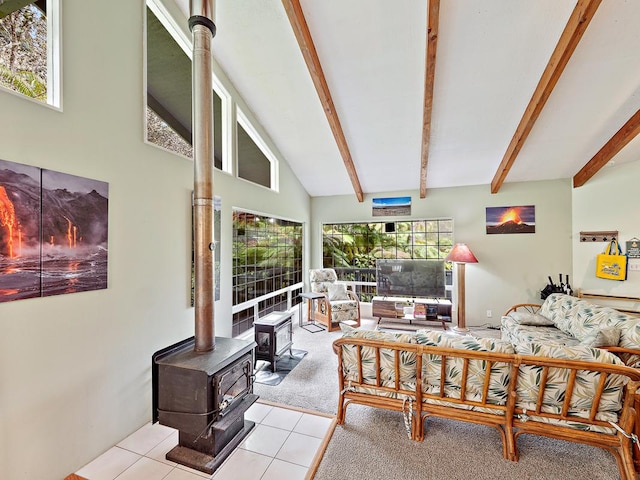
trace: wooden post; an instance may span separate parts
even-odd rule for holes
[[[466,328],[465,311],[465,263],[456,263],[457,273],[457,325],[456,330],[465,332],[469,330]]]

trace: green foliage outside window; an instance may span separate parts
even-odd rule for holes
[[[339,280],[348,281],[375,282],[375,268],[377,259],[393,259],[398,258],[436,260],[443,260],[453,247],[453,221],[449,219],[442,220],[424,220],[389,222],[355,223],[327,224],[323,225],[323,267],[336,269]],[[375,292],[375,288],[364,286],[357,289],[362,301],[369,301]]]
[[[29,5],[0,19],[0,85],[26,96],[43,102],[47,102],[47,29],[46,16],[35,5]]]
[[[237,210],[233,214],[233,304],[237,305],[302,282],[302,223],[267,217]],[[233,327],[234,337],[253,326],[253,308],[234,314]],[[275,310],[285,310],[287,295],[283,294],[258,303],[259,317]],[[298,300],[295,295],[294,304]]]

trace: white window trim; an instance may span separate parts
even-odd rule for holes
[[[233,143],[233,130],[229,127],[234,124],[232,117],[234,112],[232,97],[216,76],[212,73],[212,83],[214,92],[218,95],[221,100],[222,106],[221,116],[222,120],[222,171],[227,173],[232,174],[232,160],[234,152],[232,147]],[[193,56],[192,45],[192,38],[185,34],[176,21],[170,14],[160,0],[146,0],[145,8],[148,7],[191,61]],[[146,40],[146,21],[145,23],[145,34],[143,39],[144,57],[144,64],[145,62],[143,85],[144,98],[146,99],[146,87],[147,83],[146,74],[146,53],[147,49]],[[146,114],[145,117],[145,142],[154,145],[146,140]]]
[[[34,103],[60,111],[62,110],[62,78],[61,74],[62,68],[62,42],[61,37],[62,33],[61,22],[61,0],[49,0],[47,3],[47,12],[45,13],[47,20],[47,102],[40,101],[32,98],[0,85],[0,90]]]
[[[264,187],[277,192],[279,192],[279,163],[276,157],[258,133],[240,107],[236,103],[236,111],[237,121],[262,152],[270,163],[270,187]],[[236,155],[236,172],[240,171],[238,165],[239,160]]]
[[[61,0],[48,0],[46,16],[47,18],[47,103],[52,106],[61,109],[62,103],[62,51],[61,6]]]

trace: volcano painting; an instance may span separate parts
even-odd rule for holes
[[[108,183],[0,160],[0,302],[107,288],[108,216]]]
[[[486,207],[486,234],[507,234],[530,233],[535,233],[535,206],[531,205],[527,206],[488,207]]]

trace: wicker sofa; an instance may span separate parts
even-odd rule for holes
[[[526,433],[547,436],[597,446],[608,450],[615,456],[622,479],[635,479],[630,437],[612,426],[612,421],[624,432],[633,432],[635,417],[634,404],[640,397],[636,392],[640,384],[640,371],[626,366],[613,354],[604,350],[585,346],[551,346],[534,343],[522,344],[517,351],[510,342],[499,339],[481,339],[444,332],[423,330],[414,334],[397,334],[359,330],[343,327],[343,337],[334,341],[334,350],[338,356],[339,398],[337,420],[340,425],[345,422],[347,405],[354,403],[403,412],[409,436],[416,441],[424,440],[428,417],[435,416],[482,424],[496,428],[501,433],[504,458],[518,460],[517,437]]]

